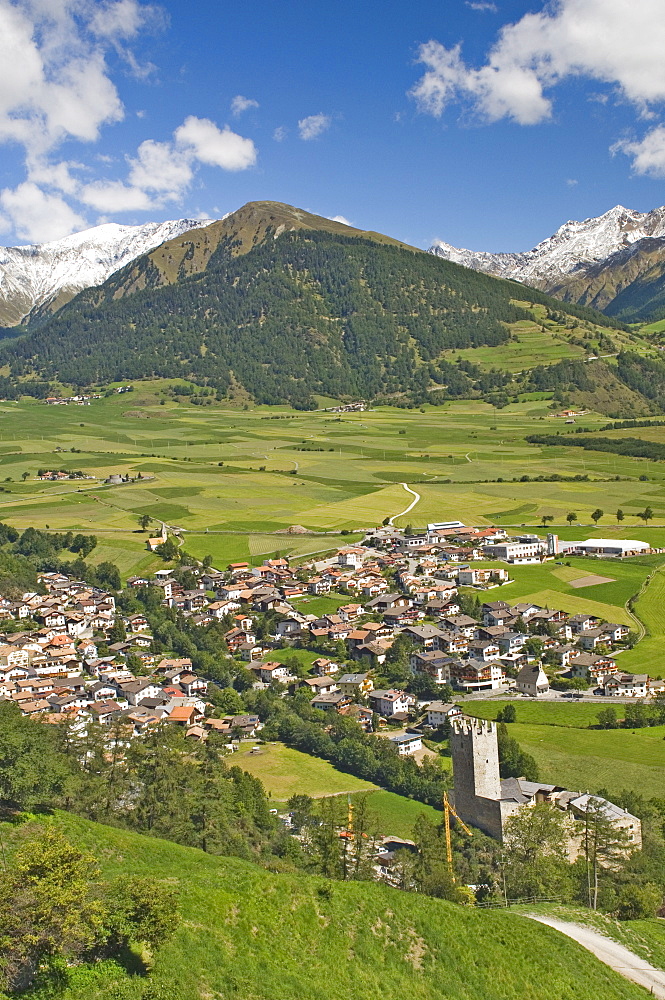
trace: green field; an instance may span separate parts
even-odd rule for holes
[[[665,670],[665,569],[661,567],[655,571],[635,604],[635,613],[646,628],[647,634],[633,649],[625,652],[621,657],[620,665],[634,672],[646,672],[655,677],[663,677]]]
[[[254,741],[241,744],[241,748],[233,757],[233,763],[261,780],[269,795],[280,801],[285,801],[294,794],[306,794],[314,797],[370,790],[376,787],[372,783],[337,770],[328,762],[277,743],[262,744],[259,753],[251,753],[251,747],[258,744]]]
[[[442,819],[442,812],[430,806],[391,792],[380,790],[366,793],[369,810],[376,828],[381,835],[392,835],[408,839],[412,838],[414,825],[419,816],[423,815],[438,825]]]
[[[318,798],[330,795],[367,795],[372,819],[370,827],[382,835],[390,835],[411,838],[414,824],[419,815],[424,814],[438,824],[442,814],[432,807],[393,793],[379,789],[371,783],[339,771],[328,762],[276,743],[261,744],[261,752],[252,754],[248,751],[257,743],[250,741],[243,744],[241,749],[233,758],[233,762],[260,779],[276,806],[283,807],[290,796],[303,793]]]
[[[370,883],[332,882],[295,873],[275,874],[240,859],[216,857],[185,847],[58,813],[51,821],[62,827],[70,839],[96,855],[106,877],[145,877],[176,890],[179,896],[182,921],[173,939],[158,952],[150,981],[139,975],[131,976],[116,962],[63,970],[62,1000],[139,1000],[149,996],[174,997],[178,1000],[291,1000],[361,1000],[383,996],[396,1000],[574,1000],[638,1000],[646,994],[563,935],[516,914],[502,911],[480,911]],[[2,830],[9,847],[20,831],[5,823]]]
[[[464,703],[465,714],[482,719],[495,720],[499,711],[509,704],[514,706],[517,714],[516,721],[520,723],[535,725],[568,727],[584,729],[597,724],[597,715],[605,706],[601,703],[552,702],[515,699],[511,701],[500,700],[492,701],[469,701]],[[623,706],[618,703],[615,707],[620,718]]]
[[[580,791],[593,791],[604,787],[612,794],[627,789],[635,789],[648,798],[662,796],[665,770],[665,725],[634,730],[591,730],[555,725],[523,724],[519,722],[509,726],[509,733],[536,759],[542,780]]]

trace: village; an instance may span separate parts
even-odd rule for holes
[[[232,563],[223,571],[188,565],[190,589],[177,581],[174,568],[159,569],[152,578],[134,577],[127,581],[128,590],[148,590],[192,627],[204,628],[216,622],[224,626],[220,657],[244,665],[257,689],[277,686],[286,699],[302,688],[311,693],[311,707],[355,718],[368,733],[389,725],[401,728],[392,738],[401,755],[419,751],[423,729],[439,727],[454,707],[436,696],[443,691],[464,697],[487,692],[534,698],[600,696],[604,698],[646,700],[663,690],[664,682],[620,670],[620,654],[629,636],[627,625],[600,621],[591,614],[568,614],[562,610],[490,599],[510,577],[510,564],[556,556],[566,546],[554,536],[508,538],[501,528],[476,529],[455,523],[431,525],[423,535],[407,535],[388,527],[378,529],[360,545],[341,549],[321,562],[291,566],[287,558],[267,559],[260,565]],[[19,600],[1,599],[0,619],[12,623],[0,645],[0,697],[17,703],[24,714],[55,723],[66,717],[77,729],[122,720],[136,737],[163,721],[186,727],[188,735],[203,740],[210,728],[227,735],[231,746],[240,733],[252,737],[261,726],[257,716],[219,716],[207,698],[209,679],[196,674],[190,658],[155,653],[148,613],[120,614],[113,594],[56,573],[39,575],[45,594],[27,593]],[[408,657],[408,681],[397,687],[376,687],[396,641]],[[275,653],[289,648],[321,651],[304,675]],[[317,616],[307,611],[309,599],[332,593],[349,597],[332,612]],[[602,551],[604,540],[574,543],[575,552]],[[607,542],[629,553],[643,542]],[[495,565],[474,568],[473,561],[495,559]]]

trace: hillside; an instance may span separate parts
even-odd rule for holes
[[[313,406],[312,392],[335,397],[372,398],[407,394],[410,402],[438,401],[429,391],[438,387],[440,399],[464,394],[487,395],[503,387],[501,379],[489,377],[474,387],[445,358],[445,352],[494,347],[519,339],[518,327],[535,323],[557,351],[549,360],[615,347],[618,324],[580,306],[565,306],[534,290],[526,303],[515,300],[516,285],[464,268],[374,234],[355,233],[348,227],[272,203],[252,203],[225,220],[169,243],[124,268],[99,287],[85,291],[41,327],[5,346],[0,360],[9,363],[13,377],[34,375],[80,386],[122,379],[181,376],[216,389],[220,398],[239,390],[264,403],[290,402],[301,409]]]
[[[584,268],[567,276],[558,284],[548,288],[549,292],[556,297],[590,306],[627,322],[648,322],[662,318],[665,314],[665,237],[642,240],[631,246],[611,255],[600,263]]]
[[[57,813],[55,821],[73,842],[91,850],[107,875],[148,876],[177,890],[183,919],[175,937],[159,952],[150,980],[128,974],[116,963],[106,962],[94,970],[70,969],[66,975],[65,1000],[131,1000],[167,996],[172,1000],[220,997],[244,1000],[360,1000],[381,995],[396,1000],[571,1000],[637,1000],[645,994],[559,933],[511,913],[473,910],[367,883],[337,882],[295,874],[275,874],[237,859],[213,857],[202,852]]]

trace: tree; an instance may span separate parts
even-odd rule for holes
[[[567,851],[570,831],[570,821],[566,814],[551,803],[540,803],[531,808],[523,808],[507,819],[504,831],[504,844],[506,848],[503,870],[507,895],[511,898],[530,896],[567,896],[571,890]]]
[[[121,581],[120,572],[117,566],[113,563],[109,561],[103,561],[96,567],[96,575],[98,583],[102,586],[105,586],[113,590],[120,590],[121,586]]]
[[[143,514],[138,517],[138,522],[142,530],[142,531],[146,531],[152,519],[148,514]]]
[[[582,846],[586,867],[588,904],[590,908],[596,910],[598,906],[599,878],[601,869],[616,868],[618,860],[625,858],[629,845],[629,832],[613,822],[607,801],[597,796],[588,796],[583,817],[584,827]]]
[[[157,546],[155,551],[166,561],[170,561],[176,558],[178,554],[178,547],[171,537],[166,540],[167,541],[161,543]]]
[[[596,508],[591,514],[591,518],[597,526],[598,521],[604,516],[604,512],[601,508]]]
[[[570,512],[566,515],[566,519],[570,526],[573,522],[577,521],[577,514],[574,512]]]
[[[117,617],[107,634],[109,643],[116,643],[123,642],[127,639],[125,626],[122,618]]]
[[[516,722],[516,707],[512,704],[507,704],[501,709],[497,715],[497,722],[512,723]]]
[[[618,523],[621,523],[624,519],[625,516],[623,511],[620,507],[616,512],[615,516]]]
[[[517,741],[509,735],[504,722],[498,724],[497,731],[497,737],[501,778],[524,776],[528,780],[537,781],[539,776],[538,769],[535,759],[530,755],[524,752]]]
[[[541,518],[541,522],[544,528],[548,523],[551,523],[554,519],[553,515],[542,515]]]
[[[37,805],[50,805],[62,791],[70,774],[70,770],[67,759],[57,750],[57,736],[52,727],[42,725],[22,715],[18,705],[8,702],[0,703],[0,802],[22,809],[29,809]]]
[[[28,471],[24,471],[22,474],[22,480],[25,482],[29,477],[29,473]]]
[[[618,895],[616,915],[621,920],[631,920],[651,918],[656,917],[661,907],[663,894],[662,887],[653,883],[648,882],[643,884],[631,883],[622,887]]]
[[[612,706],[603,709],[597,714],[597,718],[600,728],[605,729],[614,729],[618,726],[616,709]]]
[[[651,507],[647,506],[644,511],[640,512],[637,516],[641,519],[646,523],[653,518],[654,515]]]
[[[16,853],[10,872],[5,873],[0,885],[0,925],[3,950],[2,974],[9,989],[24,989],[29,986],[42,960],[54,956],[76,959],[99,944],[104,939],[104,909],[94,883],[99,874],[94,858],[70,844],[55,827],[47,827],[22,845]]]
[[[23,991],[30,986],[40,965],[59,957],[70,963],[119,954],[132,942],[144,942],[154,951],[174,932],[179,920],[176,895],[150,878],[132,878],[126,874],[110,883],[103,883],[94,857],[70,843],[56,827],[49,826],[34,833],[31,826],[24,833],[31,834],[17,849],[0,883],[0,988]]]
[[[314,810],[314,799],[308,795],[304,794],[295,794],[288,799],[287,806],[291,815],[292,828],[297,832],[301,832],[306,827],[310,827],[315,823]]]

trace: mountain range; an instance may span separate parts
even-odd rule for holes
[[[445,259],[494,276],[511,279],[543,290],[562,300],[588,305],[629,322],[658,319],[665,311],[665,206],[643,214],[618,205],[601,216],[580,221],[568,221],[551,236],[530,250],[517,253],[493,253],[456,248],[440,240],[430,248],[430,252]]]
[[[9,366],[10,378],[0,377],[0,394],[47,394],[55,382],[83,386],[148,377],[183,378],[216,393],[219,400],[228,397],[306,408],[317,406],[314,394],[343,398],[379,399],[410,406],[458,397],[485,398],[505,406],[510,392],[555,388],[561,381],[589,388],[591,381],[584,369],[588,355],[610,353],[631,344],[622,325],[582,306],[561,303],[540,292],[463,267],[375,232],[367,232],[276,202],[253,202],[224,219],[178,235],[125,264],[102,283],[81,292],[58,311],[16,331],[2,346],[0,364]],[[531,330],[530,365],[520,353],[521,376],[515,381],[509,360],[525,329]],[[604,385],[613,412],[620,412],[619,396],[630,391],[607,372]],[[568,358],[566,371],[531,376],[541,361],[541,351],[550,364]],[[508,349],[508,366],[491,372],[495,347]],[[631,389],[633,410],[651,406]]]
[[[35,245],[0,248],[0,325],[11,327],[56,311],[83,289],[103,283],[109,276],[132,260],[186,231],[199,227],[207,223],[188,219],[182,219],[159,223],[149,223],[138,226],[126,226],[110,223],[71,235],[61,240]]]
[[[122,271],[122,280],[113,283],[114,293],[121,295],[150,286],[157,287],[205,270],[209,259],[220,243],[229,245],[232,257],[246,253],[261,243],[268,227],[276,236],[306,228],[365,238],[380,244],[417,250],[382,234],[367,232],[275,202],[254,202],[218,221],[181,219],[130,227],[109,223],[46,244],[0,248],[0,325],[7,328],[41,323],[83,290],[100,286]],[[618,205],[597,218],[566,222],[552,235],[527,252],[496,253],[466,250],[438,240],[430,249],[431,254],[493,276],[518,281],[565,301],[587,305],[627,322],[652,321],[665,315],[665,206],[643,214]],[[127,264],[136,264],[125,274]]]

